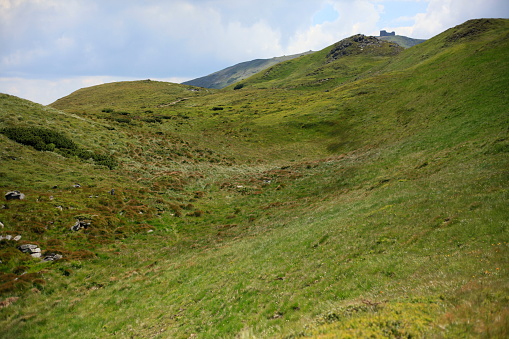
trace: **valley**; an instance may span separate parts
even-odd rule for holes
[[[393,43],[356,35],[317,52],[284,61],[224,89],[212,89],[148,80],[112,83],[81,89],[45,107],[7,94],[0,94],[1,192],[21,191],[25,199],[4,201],[0,214],[0,324],[4,338],[107,338],[111,337],[190,338],[474,337],[506,338],[509,331],[509,234],[508,230],[509,72],[509,19],[478,19],[456,26],[408,50]],[[40,259],[18,250],[21,244],[33,244],[42,250]],[[87,226],[74,232],[71,227],[81,220]],[[63,256],[57,260],[40,260],[50,254]]]

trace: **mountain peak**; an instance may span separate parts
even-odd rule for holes
[[[345,39],[344,39],[333,45],[333,46],[327,56],[328,62],[331,62],[343,56],[362,54],[379,55],[396,55],[404,49],[397,44],[392,42],[384,41],[372,36],[367,36],[362,34],[358,34]]]

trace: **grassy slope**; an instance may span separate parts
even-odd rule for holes
[[[32,188],[36,195],[59,178],[74,181],[70,168],[100,194],[113,185],[121,187],[123,203],[136,199],[155,211],[141,219],[120,218],[120,202],[105,204],[121,224],[144,223],[154,232],[142,233],[94,247],[92,261],[78,258],[43,265],[28,261],[21,263],[34,272],[44,268],[44,283],[35,281],[35,291],[13,291],[4,296],[23,296],[17,302],[0,310],[5,337],[108,337],[113,335],[147,337],[227,337],[276,336],[353,337],[379,336],[506,337],[509,329],[507,256],[509,248],[507,204],[508,158],[507,79],[508,21],[468,22],[395,56],[361,55],[346,57],[325,65],[326,50],[280,65],[270,79],[251,78],[244,89],[207,92],[161,83],[120,83],[84,89],[53,104],[66,114],[9,97],[12,108],[3,108],[3,124],[37,123],[37,114],[71,133],[91,128],[89,146],[112,151],[121,159],[121,170],[107,171],[73,159],[61,159],[48,152],[41,154],[2,138],[3,161],[14,169],[17,163],[8,156],[22,153],[32,177],[2,170],[2,186],[6,190]],[[60,232],[64,248],[84,246],[60,226],[38,235],[43,246]],[[44,171],[44,161],[62,169],[63,177]],[[14,211],[23,204],[13,203],[7,217],[16,220]],[[69,191],[60,194],[83,208]],[[156,86],[155,90],[140,91],[132,86]],[[31,196],[23,206],[29,208],[38,205]],[[118,100],[112,100],[114,87],[118,86]],[[3,221],[9,231],[14,223]],[[315,82],[332,76],[336,80]],[[106,106],[114,112],[101,112]],[[69,123],[58,123],[65,116]]]

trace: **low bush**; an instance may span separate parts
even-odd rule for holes
[[[6,128],[0,129],[0,133],[5,134],[8,138],[24,145],[31,146],[40,151],[53,151],[67,157],[76,156],[81,159],[84,160],[92,159],[96,164],[105,166],[111,169],[115,168],[117,165],[115,159],[108,155],[99,154],[91,151],[82,149],[68,137],[59,132],[48,129],[35,127],[10,127]]]
[[[11,127],[1,129],[0,132],[5,135],[10,139],[22,144],[34,147],[36,149],[42,151],[52,151],[56,148],[72,150],[78,149],[78,146],[70,139],[61,133],[49,129],[34,127]]]

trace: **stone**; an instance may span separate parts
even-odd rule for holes
[[[4,225],[1,221],[0,224],[0,228],[4,228]]]
[[[19,241],[20,240],[22,236],[20,235],[18,235],[14,237],[13,240],[15,241]]]
[[[73,231],[77,231],[81,229],[81,228],[86,229],[92,224],[89,222],[84,221],[80,220],[77,220],[75,224],[69,228]]]
[[[12,236],[10,235],[6,235],[5,238],[7,240],[11,240],[12,238]]]
[[[8,200],[21,200],[25,198],[25,195],[19,191],[10,191],[5,194],[5,199]]]
[[[27,253],[31,255],[32,257],[36,258],[40,258],[42,255],[41,250],[37,245],[33,244],[23,244],[18,247],[18,249],[24,253]]]
[[[64,257],[60,254],[58,254],[50,253],[52,254],[48,254],[44,257],[43,261],[53,261],[62,259]]]
[[[25,253],[31,253],[35,252],[34,250],[38,248],[38,246],[34,244],[23,244],[18,247],[19,250]],[[40,253],[40,248],[39,251]]]

